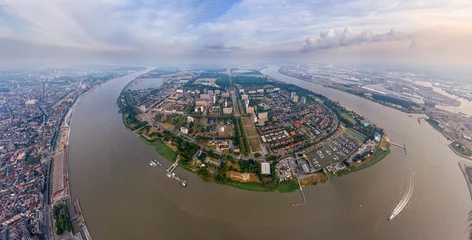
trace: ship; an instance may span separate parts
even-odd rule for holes
[[[388,221],[391,221],[396,215],[393,213],[388,217]]]
[[[162,166],[162,164],[156,160],[154,159],[150,161],[149,165],[153,167]]]

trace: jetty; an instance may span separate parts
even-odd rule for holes
[[[179,160],[180,160],[180,156],[178,154],[175,159],[175,161],[170,167],[166,169],[161,163],[156,160],[151,161],[151,162],[155,161],[157,166],[164,170],[167,173],[166,176],[177,181],[178,181],[178,183],[184,187],[188,186],[187,185],[187,181],[184,179],[175,174],[174,171],[178,166]]]
[[[306,203],[306,200],[302,186],[298,177],[297,175],[297,179],[299,184],[299,188],[302,196],[303,202],[299,203],[296,203],[292,204],[292,207],[296,207],[306,205],[307,201]]]
[[[403,143],[403,145],[397,143],[391,142],[390,143],[391,145],[404,149],[405,153],[406,156],[407,154],[407,149],[405,143]]]

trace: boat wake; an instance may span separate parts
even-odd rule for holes
[[[414,174],[413,174],[410,179],[410,183],[408,191],[403,197],[395,208],[392,212],[390,216],[388,218],[389,222],[391,220],[399,214],[407,205],[413,193],[414,187]]]

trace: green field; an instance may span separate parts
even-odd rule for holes
[[[346,130],[346,134],[347,133],[351,136],[360,141],[363,142],[365,141],[367,137],[364,135],[360,133],[349,128]]]
[[[272,192],[276,190],[273,188],[266,187],[258,183],[242,183],[233,181],[229,181],[225,183],[225,184],[233,187],[245,190],[263,192]]]
[[[156,148],[155,147],[156,152],[163,156],[170,161],[174,161],[175,157],[176,157],[176,153],[165,145],[166,144],[159,139],[153,140],[155,141],[150,141],[142,137],[140,137],[145,143],[155,146]]]
[[[294,181],[285,181],[278,184],[277,189],[277,190],[282,193],[286,193],[293,192],[299,189],[299,184]]]

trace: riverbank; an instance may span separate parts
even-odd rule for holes
[[[79,215],[74,204],[70,201],[71,197],[69,174],[69,148],[71,128],[73,115],[83,99],[91,92],[112,79],[111,79],[93,87],[86,91],[81,93],[75,100],[64,116],[60,126],[58,130],[58,134],[54,144],[55,154],[53,158],[53,164],[52,166],[53,170],[51,174],[55,174],[57,176],[49,177],[50,181],[49,186],[55,186],[54,182],[58,181],[59,178],[63,178],[63,189],[59,193],[55,192],[49,197],[51,197],[50,201],[52,205],[63,204],[67,207],[67,216],[70,220],[71,227],[70,232],[66,230],[65,234],[70,234],[75,236],[80,235],[88,240],[92,239],[89,234],[87,235],[88,230],[83,216],[81,210]],[[60,176],[57,172],[62,172],[65,176]],[[50,226],[54,228],[54,224]],[[50,230],[54,233],[53,229]],[[54,187],[53,189],[50,191],[54,191]],[[51,212],[53,209],[51,206]]]
[[[284,76],[296,78],[302,81],[310,82],[316,84],[343,92],[356,96],[361,97],[370,101],[380,104],[405,113],[412,114],[420,114],[424,113],[424,111],[417,109],[419,110],[411,110],[407,109],[402,106],[391,103],[378,100],[368,97],[362,93],[364,92],[362,91],[354,91],[354,90],[343,87],[325,83],[319,83],[312,81],[307,80],[298,78],[294,76],[289,75],[285,73],[279,69],[278,72]]]
[[[465,179],[469,189],[469,192],[472,200],[472,163],[469,161],[459,161],[458,164],[463,173]]]
[[[57,136],[53,145],[54,152],[52,168],[54,170],[50,173],[49,180],[49,185],[54,186],[54,182],[63,179],[63,190],[57,192],[52,188],[49,190],[53,192],[50,197],[50,201],[52,205],[59,204],[65,204],[67,207],[67,213],[70,219],[70,223],[72,227],[71,232],[66,232],[66,234],[88,240],[92,239],[87,226],[79,203],[77,197],[74,201],[71,201],[72,197],[70,185],[69,170],[69,152],[70,138],[73,119],[75,112],[80,104],[90,93],[107,83],[111,81],[132,73],[113,77],[102,82],[80,93],[64,115],[60,126],[57,131]],[[52,176],[56,171],[56,179]],[[62,172],[63,176],[57,174],[57,172]],[[51,231],[55,230],[53,229],[53,225],[51,225]],[[52,212],[52,207],[50,209]]]

